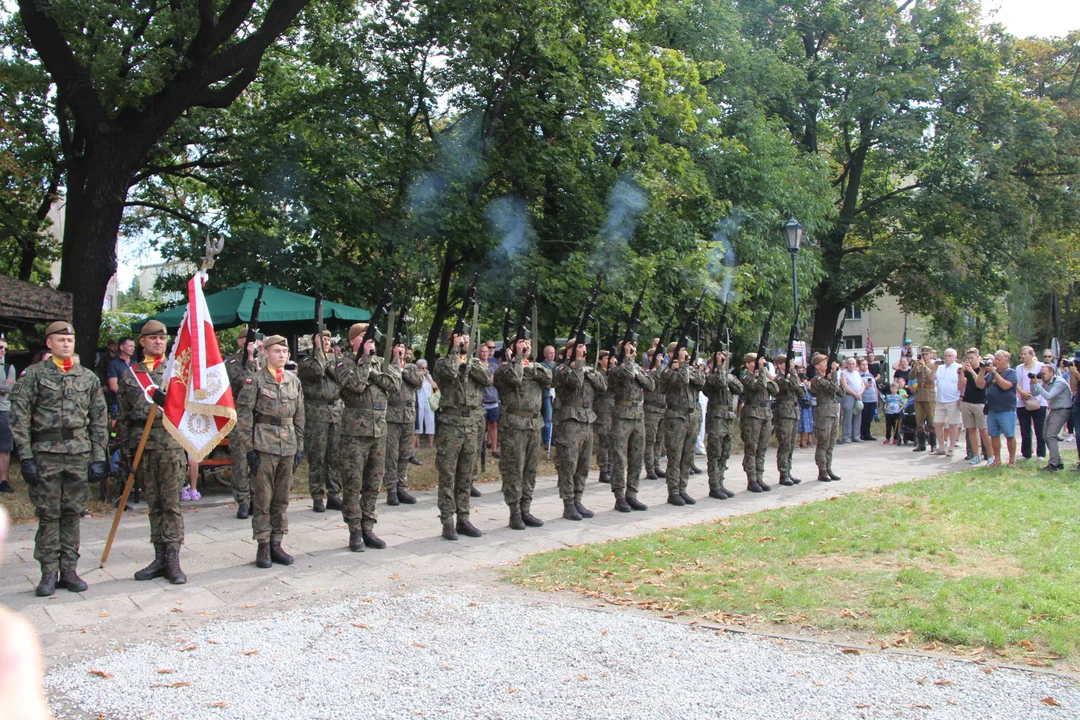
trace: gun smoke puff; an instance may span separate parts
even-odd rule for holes
[[[731,287],[736,259],[734,244],[734,237],[741,226],[743,217],[739,211],[735,211],[726,219],[722,221],[713,236],[714,247],[711,252],[706,263],[706,270],[707,274],[706,285],[710,295],[722,302],[728,302],[730,298]],[[717,277],[722,277],[721,281],[717,283]]]
[[[532,240],[532,234],[524,199],[516,196],[503,196],[491,202],[485,210],[485,217],[494,235],[500,239],[499,245],[489,253],[489,261],[509,260],[523,253]]]
[[[590,258],[590,264],[598,270],[610,273],[621,271],[627,267],[626,251],[629,240],[632,236],[639,217],[648,206],[648,196],[632,179],[620,178],[613,187],[606,201],[607,214],[599,235],[599,244]]]
[[[408,214],[415,219],[423,219],[431,217],[443,207],[451,191],[451,185],[456,184],[463,186],[457,190],[462,191],[482,173],[484,165],[481,153],[480,121],[477,117],[471,115],[463,118],[437,138],[437,147],[432,169],[416,175],[408,188]]]

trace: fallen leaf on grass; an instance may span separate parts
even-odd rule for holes
[[[155,671],[159,674],[172,674],[176,671],[172,669],[159,669]]]
[[[758,539],[758,542],[761,543],[769,541],[773,541],[777,540],[777,538],[773,536],[765,536],[763,537]]]
[[[516,693],[517,691],[517,689],[513,687],[508,687],[507,690],[508,693]]]
[[[928,704],[914,704],[907,707],[913,709],[913,708],[924,709],[928,710],[932,709],[932,706]]]
[[[850,654],[857,655],[861,654],[859,649],[853,648],[843,648],[842,653],[846,654]]]
[[[363,629],[370,629],[370,626],[367,625],[362,623],[356,622],[352,622],[351,625],[358,628]]]
[[[192,651],[196,649],[197,647],[198,646],[193,644],[183,648],[181,648],[177,651],[183,652]]]
[[[1033,643],[1027,639],[1020,640],[1020,644],[1026,648],[1031,651],[1035,651],[1035,647]]]
[[[1059,707],[1062,704],[1054,698],[1049,696],[1041,699],[1040,702],[1049,706]]]
[[[190,686],[192,683],[188,681],[179,682],[168,684],[154,684],[150,687],[174,688],[178,688]]]
[[[821,687],[824,686],[824,682],[816,680],[813,681],[813,682],[815,686]]]
[[[238,606],[238,609],[246,609],[256,607],[256,603],[246,603],[248,604],[243,604]]]
[[[861,709],[866,708],[872,706],[868,703],[859,703],[854,706],[858,709]]]
[[[103,610],[99,612],[99,617],[110,617],[110,613],[105,610]]]
[[[468,602],[468,607],[480,607],[480,604],[476,602],[470,602],[469,604]]]
[[[451,665],[448,663],[443,663],[442,667],[446,670],[454,670],[455,668]]]
[[[852,619],[857,619],[857,615],[845,608],[841,612],[839,616]]]
[[[245,651],[241,654],[248,656],[250,656],[258,654],[260,652],[256,649],[253,650]]]
[[[952,680],[943,679],[941,680],[936,680],[933,684],[937,686],[947,686],[955,684]]]
[[[107,679],[113,677],[113,675],[107,672],[100,670],[89,670],[88,674]]]
[[[184,613],[183,609],[176,607],[170,608],[170,612],[177,613]]]
[[[413,640],[412,645],[412,646],[420,648],[426,648],[427,646],[421,643],[414,641]]]
[[[215,645],[220,644],[220,641],[215,640],[211,639],[212,640],[207,640],[207,643],[210,644]]]
[[[920,685],[925,685],[927,679],[926,675],[915,680],[916,683]]]
[[[208,707],[217,708],[223,708],[227,707],[227,703],[219,701],[219,702],[208,703]]]
[[[946,700],[947,704],[954,706],[960,705],[956,699],[951,698],[947,698]]]
[[[588,680],[588,676],[584,674],[580,674],[578,677],[579,682],[580,681],[586,681]]]

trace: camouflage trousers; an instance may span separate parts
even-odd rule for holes
[[[184,483],[187,479],[187,456],[181,448],[155,450],[150,448],[144,451],[137,472],[137,482],[141,483],[148,508],[151,542],[155,545],[165,544],[169,550],[178,550],[184,541],[184,526],[180,497]]]
[[[612,471],[611,484],[613,493],[618,497],[626,496],[633,497],[638,493],[645,451],[645,418],[629,419],[615,418],[610,432],[612,455]]]
[[[560,429],[556,440],[557,448],[557,466],[559,495],[562,500],[580,499],[584,492],[586,479],[591,466],[593,437],[593,431],[589,423],[581,422],[566,418],[560,424]]]
[[[601,413],[597,412],[597,419],[593,424],[594,439],[593,444],[595,450],[598,466],[601,472],[607,471],[611,466],[613,462],[611,447],[611,433],[613,425],[613,419],[608,408]]]
[[[500,454],[499,467],[502,478],[502,489],[505,503],[512,511],[517,510],[528,512],[531,508],[535,486],[538,457],[541,441],[541,430],[511,428],[504,425],[500,429]]]
[[[710,490],[717,489],[723,485],[728,461],[731,455],[732,435],[731,420],[719,417],[706,418],[706,446],[708,479]]]
[[[644,463],[647,471],[659,468],[659,457],[663,455],[664,439],[664,413],[645,411]]]
[[[825,474],[831,469],[836,438],[837,417],[833,416],[824,418],[814,417],[814,431],[816,444],[815,461],[819,471],[819,475]]]
[[[385,464],[384,485],[388,492],[396,492],[399,488],[403,490],[407,489],[409,461],[413,454],[414,424],[387,422],[387,434],[385,440]]]
[[[309,420],[306,425],[304,436],[305,454],[308,465],[310,494],[313,499],[340,498],[342,494],[340,467],[340,438],[341,428],[338,422],[323,423]]]
[[[793,454],[798,438],[798,418],[786,418],[774,417],[774,424],[775,432],[777,439],[777,469],[782,476],[790,475]]]
[[[377,522],[377,501],[385,467],[385,437],[379,437],[342,435],[340,453],[343,482],[342,515],[351,533],[360,530],[371,531]]]
[[[470,513],[470,492],[472,485],[471,475],[476,464],[477,450],[476,446],[477,434],[476,427],[453,425],[441,421],[436,428],[436,464],[438,472],[438,503],[440,518],[443,522],[453,519],[456,513],[458,520],[468,520]]]
[[[484,414],[481,410],[481,418],[479,424],[476,429],[476,435],[474,441],[474,450],[472,466],[469,472],[470,482],[470,487],[478,481],[481,461],[481,455],[486,452],[486,422],[484,418]],[[486,464],[486,453],[485,456],[484,454]]]
[[[742,417],[740,423],[741,437],[744,445],[742,466],[749,482],[758,480],[763,477],[765,464],[765,457],[768,447],[768,440],[771,433],[771,421],[767,418]]]
[[[251,480],[251,492],[253,537],[258,543],[273,542],[280,543],[288,531],[288,521],[287,514],[292,482],[294,455],[280,455],[258,452],[259,465]]]
[[[35,541],[34,557],[40,564],[43,573],[62,569],[75,569],[79,558],[80,536],[80,514],[87,506],[89,495],[87,476],[92,453],[67,454],[38,452],[34,456],[39,475],[39,482],[28,485],[29,497],[35,507],[39,523]]]
[[[252,498],[251,482],[250,473],[245,454],[241,449],[241,445],[237,440],[237,434],[234,430],[229,436],[229,451],[231,462],[230,472],[234,499],[237,503],[250,503]]]
[[[679,494],[686,491],[695,449],[699,415],[693,413],[687,416],[665,418],[664,423],[665,440],[667,455],[666,479],[669,495]]]

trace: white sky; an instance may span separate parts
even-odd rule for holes
[[[1020,37],[1035,36],[1063,36],[1074,30],[1080,30],[1080,0],[983,0],[984,16],[987,20],[1003,24],[1010,33]],[[162,262],[159,253],[146,247],[144,243],[122,238],[119,255],[118,286],[126,290],[141,265]]]

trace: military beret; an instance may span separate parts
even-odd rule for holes
[[[328,338],[332,337],[332,335],[331,331],[327,330],[324,329],[321,334],[322,337],[326,337]]]
[[[264,348],[268,348],[277,345],[283,345],[287,346],[287,341],[285,337],[280,335],[273,335],[265,338],[263,341]]]
[[[351,326],[349,330],[349,339],[350,341],[366,332],[369,323],[356,323]]]
[[[70,335],[74,337],[75,333],[71,324],[65,321],[52,322],[45,330],[45,338],[55,334],[58,335]]]
[[[141,331],[143,337],[155,335],[168,335],[167,330],[165,325],[159,321],[153,320],[148,320],[144,325]]]

